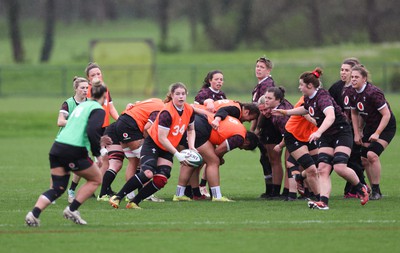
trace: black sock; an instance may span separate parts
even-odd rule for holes
[[[116,194],[117,198],[121,199],[123,198],[129,193],[140,187],[150,180],[143,174],[145,173],[139,173],[130,178],[125,184],[120,191]]]
[[[72,181],[70,186],[70,190],[71,190],[75,191],[78,184],[79,183],[75,183],[74,181]]]
[[[281,195],[286,196],[288,196],[289,192],[289,189],[288,188],[284,188]]]
[[[194,187],[196,188],[192,188],[193,196],[199,197],[203,196],[202,195],[200,191],[200,188],[198,187]]]
[[[321,201],[321,197],[320,194],[316,194],[318,195],[315,195],[315,197],[317,201]]]
[[[101,188],[99,196],[101,197],[109,193],[108,191],[109,191],[110,186],[114,180],[116,176],[116,172],[110,169],[108,169],[105,173],[103,177],[102,185]]]
[[[288,192],[288,195],[286,195],[290,198],[295,199],[297,198],[297,196],[296,192]]]
[[[371,184],[371,187],[373,192],[377,192],[377,193],[381,194],[381,192],[379,184]]]
[[[304,196],[306,197],[310,197],[310,192],[308,188],[304,188]]]
[[[185,189],[185,194],[184,192],[185,196],[186,196],[190,198],[194,197],[193,196],[192,187],[189,185],[187,185]]]
[[[352,188],[353,188],[351,184],[348,182],[346,182],[346,184],[344,188],[344,195],[345,195],[350,192],[351,192]]]
[[[273,189],[273,185],[271,184],[267,184],[265,185],[266,187],[266,192],[265,190],[266,195],[272,195]]]
[[[273,196],[279,196],[280,194],[281,185],[277,185],[273,184]]]
[[[328,197],[322,196],[320,197],[320,201],[324,202],[327,206],[328,205],[329,199]]]
[[[138,193],[134,198],[132,201],[133,202],[138,205],[140,202],[153,194],[159,190],[154,185],[152,181],[151,182],[144,186]]]
[[[81,203],[79,202],[78,202],[75,198],[72,203],[70,205],[70,207],[69,207],[71,211],[75,211],[76,210],[80,207]]]
[[[207,182],[207,180],[205,179],[201,179],[200,185],[198,185],[202,187],[206,186]]]
[[[40,208],[36,207],[34,207],[32,211],[33,215],[35,218],[39,218],[40,215],[42,211]]]

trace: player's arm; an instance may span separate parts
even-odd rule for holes
[[[372,141],[376,141],[378,140],[380,135],[384,129],[385,129],[389,122],[391,115],[391,113],[387,105],[385,106],[378,111],[381,113],[382,117],[378,126],[375,132],[371,135],[369,140]]]
[[[68,105],[65,101],[62,105],[60,110],[59,113],[57,121],[57,125],[60,127],[64,127],[67,123],[67,118],[69,114],[69,110]]]
[[[102,109],[96,109],[91,112],[91,113],[89,117],[87,126],[86,130],[88,138],[90,143],[91,149],[93,156],[98,157],[100,156],[100,140],[103,134],[103,130],[102,126],[104,121],[105,113],[106,112]]]
[[[112,102],[109,103],[110,113],[111,117],[115,120],[117,120],[119,116],[118,112],[117,111]]]
[[[325,108],[323,112],[325,114],[325,118],[320,126],[317,131],[311,134],[309,138],[310,143],[312,141],[318,140],[323,133],[334,123],[335,119],[335,113],[334,108],[333,106],[329,106]]]
[[[228,152],[238,147],[242,146],[244,142],[244,138],[242,136],[238,135],[233,135],[235,136],[230,137],[220,144],[215,150],[216,155],[221,158]]]
[[[191,149],[195,150],[195,140],[196,136],[195,131],[194,122],[190,124],[189,125],[187,131],[187,135],[188,145],[189,149]]]
[[[304,115],[308,113],[308,111],[303,107],[305,106],[301,106],[299,107],[287,110],[283,109],[274,109],[272,110],[272,114],[277,116],[284,115],[284,116],[289,115],[287,116],[296,115]]]
[[[67,123],[67,118],[68,114],[64,112],[60,111],[58,117],[57,121],[57,125],[60,127],[64,127]]]

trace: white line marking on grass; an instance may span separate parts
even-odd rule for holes
[[[115,225],[188,225],[192,224],[199,225],[255,225],[278,224],[316,224],[314,223],[321,224],[394,224],[400,222],[397,220],[296,220],[273,220],[259,221],[250,220],[246,221],[239,222],[219,221],[206,221],[184,222],[161,222],[141,221],[131,222],[115,223]]]

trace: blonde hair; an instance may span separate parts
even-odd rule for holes
[[[88,83],[88,80],[86,78],[75,76],[73,79],[73,88],[76,89],[79,87],[79,84],[84,82]]]
[[[264,95],[260,96],[260,97],[257,102],[258,105],[263,104],[267,103],[266,102],[266,100],[265,95]]]

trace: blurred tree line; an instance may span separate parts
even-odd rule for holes
[[[42,35],[44,40],[40,57],[42,63],[48,61],[51,55],[55,33],[55,22],[63,22],[67,24],[78,21],[85,23],[95,22],[99,24],[119,19],[124,19],[128,20],[143,19],[155,20],[159,26],[160,35],[159,49],[163,51],[179,51],[179,45],[174,45],[169,38],[169,31],[171,22],[177,20],[184,20],[190,24],[190,40],[194,51],[200,42],[203,49],[228,51],[243,48],[253,49],[268,48],[311,47],[349,42],[359,43],[363,42],[378,43],[388,41],[399,41],[399,31],[400,1],[394,0],[324,0],[300,0],[296,1],[288,0],[170,0],[66,0],[0,0],[0,16],[5,16],[8,23],[8,31],[13,50],[14,62],[24,62],[23,36],[20,30],[20,23],[22,19],[38,19],[45,23],[45,29]],[[203,39],[199,40],[200,35]]]

